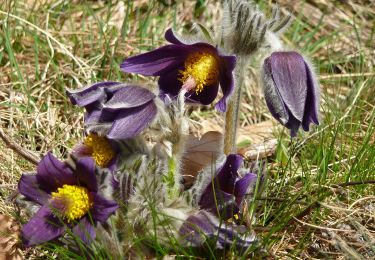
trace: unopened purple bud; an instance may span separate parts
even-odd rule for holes
[[[309,63],[305,60],[303,56],[296,52],[290,51],[288,52],[273,52],[270,57],[266,58],[264,62],[262,74],[264,94],[267,105],[271,113],[277,120],[291,131],[291,136],[295,137],[300,126],[308,132],[310,123],[319,124],[318,118],[319,100],[319,86],[313,69]]]
[[[84,124],[87,132],[97,134],[100,136],[105,136],[109,139],[116,140],[123,140],[133,138],[139,134],[153,121],[157,114],[157,108],[155,102],[156,96],[149,90],[140,86],[124,84],[117,82],[100,82],[82,89],[74,90],[67,90],[67,93],[72,103],[86,109],[85,121]]]

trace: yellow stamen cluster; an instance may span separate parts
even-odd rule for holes
[[[233,219],[234,217],[235,220],[239,220],[239,215],[237,214],[235,214],[234,213],[233,218],[226,219],[228,220],[227,221],[228,223],[232,223],[235,221]]]
[[[115,154],[107,138],[106,137],[102,137],[95,134],[89,134],[85,139],[84,143],[90,151],[91,155],[95,161],[98,166],[103,167],[107,166],[108,163],[114,158]]]
[[[56,191],[51,193],[53,200],[58,200],[62,202],[64,207],[64,212],[62,212],[69,222],[79,219],[85,215],[93,205],[87,188],[79,186],[65,184]]]
[[[184,83],[190,78],[194,79],[196,85],[195,87],[196,95],[203,91],[203,88],[208,85],[213,84],[218,81],[219,72],[219,68],[218,64],[219,62],[217,56],[211,53],[207,52],[195,52],[187,57],[185,62],[185,66],[184,70],[179,71],[181,75],[180,81]]]

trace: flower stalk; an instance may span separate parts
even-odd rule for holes
[[[237,58],[237,65],[235,69],[235,81],[236,87],[233,94],[228,103],[227,110],[225,117],[225,124],[224,147],[224,153],[227,155],[232,153],[236,153],[237,130],[239,122],[239,115],[241,103],[241,99],[242,87],[244,80],[245,70],[247,63],[245,58],[241,56]]]
[[[176,158],[172,157],[168,159],[168,169],[167,173],[163,176],[163,182],[166,184],[167,188],[167,193],[169,197],[169,198],[173,198],[177,196],[180,190],[179,180],[179,176],[177,173],[177,162]]]

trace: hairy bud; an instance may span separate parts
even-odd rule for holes
[[[257,51],[265,43],[265,39],[268,34],[276,34],[284,30],[288,25],[291,20],[291,14],[281,18],[279,14],[280,13],[278,7],[273,8],[272,16],[270,19],[266,19],[263,13],[258,8],[254,2],[251,1],[231,0],[226,1],[226,16],[223,27],[224,41],[227,49],[237,55],[249,55]]]

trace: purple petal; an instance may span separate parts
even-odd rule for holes
[[[289,130],[290,128],[290,133],[291,137],[295,137],[297,135],[299,127],[301,126],[301,122],[299,120],[295,119],[293,115],[288,110],[289,114],[289,119],[286,125],[285,125]]]
[[[55,191],[59,187],[60,187],[64,184],[72,185],[76,184],[76,179],[74,178],[72,170],[65,164],[56,158],[49,152],[40,162],[37,167],[37,180],[41,188],[48,193]]]
[[[249,189],[255,185],[257,180],[257,175],[253,173],[249,173],[235,183],[234,194],[235,195],[237,204],[239,204],[241,203],[243,198],[249,191]]]
[[[312,69],[309,65],[305,62],[307,77],[307,99],[306,101],[305,112],[302,124],[304,130],[307,131],[309,130],[309,126],[310,122],[311,122],[317,125],[319,124],[318,116],[319,106],[319,102],[318,83],[316,79],[316,77]]]
[[[226,224],[228,225],[223,225],[220,229],[219,235],[217,239],[217,244],[219,244],[218,248],[224,248],[229,246],[233,246],[238,250],[242,252],[244,251],[252,245],[255,241],[256,240],[255,233],[247,230],[248,229],[244,226],[238,226],[232,225]]]
[[[95,239],[96,233],[94,227],[90,222],[88,218],[89,217],[85,217],[81,219],[73,229],[73,233],[81,239],[84,243],[89,244]]]
[[[186,93],[186,101],[188,102],[199,103],[204,105],[208,105],[212,103],[215,99],[217,95],[219,85],[217,84],[216,84],[209,86],[205,86],[201,93],[196,94],[195,90]]]
[[[112,111],[107,111],[99,109],[95,110],[91,111],[93,112],[86,113],[84,120],[84,122],[85,126],[89,126],[95,124],[107,122],[112,122],[116,117],[117,113],[113,113]]]
[[[185,44],[181,42],[174,34],[173,30],[170,27],[165,33],[165,39],[169,42],[173,44],[181,45]]]
[[[81,107],[84,107],[91,104],[95,102],[101,102],[105,100],[106,98],[106,96],[104,90],[101,88],[93,88],[95,89],[90,89],[90,92],[85,93],[84,95],[74,94],[68,93],[68,97],[69,96],[72,103]]]
[[[203,211],[199,211],[199,212],[195,214],[188,217],[188,218],[180,228],[179,233],[184,239],[192,244],[192,246],[199,247],[203,245],[207,239],[215,239],[216,243],[216,248],[220,249],[228,247],[233,246],[240,250],[245,250],[255,241],[255,237],[253,233],[249,233],[244,226],[238,226],[224,223],[220,221],[214,216],[207,212]]]
[[[116,82],[113,82],[110,81],[106,82],[100,82],[92,85],[85,88],[74,90],[66,90],[68,96],[73,104],[83,107],[93,103],[97,101],[104,100],[105,100],[106,96],[105,92],[103,88],[108,87],[115,86],[121,83]]]
[[[180,66],[175,69],[171,70],[167,73],[161,75],[158,81],[158,84],[160,89],[161,95],[168,95],[173,99],[177,97],[179,92],[180,92],[182,86],[182,82],[178,79],[181,77],[179,70],[183,70],[183,66]]]
[[[43,243],[56,238],[60,236],[65,230],[65,226],[63,222],[55,216],[54,216],[49,207],[46,205],[41,207],[38,211],[33,217],[27,224],[23,226],[22,231],[22,235],[25,247],[28,247]]]
[[[185,240],[193,244],[193,246],[202,246],[206,239],[207,238],[212,238],[215,234],[216,231],[214,223],[213,224],[203,210],[195,214],[188,217],[184,224],[180,227],[179,233]]]
[[[117,170],[117,157],[114,157],[113,159],[109,161],[109,162],[106,166],[106,167],[109,171],[113,173],[114,172]]]
[[[288,111],[276,86],[272,78],[271,65],[270,58],[267,58],[264,62],[262,74],[263,84],[264,96],[268,107],[270,112],[274,118],[278,120],[281,124],[285,125],[289,119],[289,115]]]
[[[119,206],[118,205],[115,201],[111,201],[106,199],[95,193],[92,193],[93,197],[93,205],[94,205],[91,211],[91,215],[94,221],[105,222],[110,216],[112,214],[117,210]]]
[[[208,209],[213,213],[222,215],[229,218],[239,211],[233,195],[235,190],[235,184],[238,177],[238,170],[243,162],[243,158],[236,154],[230,154],[221,168],[216,172],[218,172],[213,180],[206,188],[201,196],[199,201],[199,205],[203,208]]]
[[[216,188],[209,186],[205,190],[200,199],[199,204],[200,208],[205,209],[218,216],[220,216],[220,218],[227,219],[231,218],[234,214],[236,214],[240,211],[235,200],[235,197],[231,194],[226,193]]]
[[[101,123],[91,124],[86,126],[86,131],[89,133],[94,133],[99,135],[102,136],[106,135],[110,130],[112,126],[112,123],[108,123],[104,122],[105,123]]]
[[[103,105],[103,109],[113,111],[120,109],[124,109],[138,107],[147,103],[156,97],[152,92],[147,89],[141,87],[135,86],[128,86],[121,89],[116,92],[110,100]]]
[[[18,191],[28,199],[29,199],[41,205],[45,204],[48,200],[49,199],[49,195],[44,191],[40,188],[36,175],[27,175],[23,174],[20,179],[19,183],[18,184]]]
[[[114,121],[118,113],[115,113],[110,111],[106,111],[101,109],[97,109],[89,113],[86,113],[84,122],[86,130],[89,133],[95,133],[99,135],[103,136],[107,134],[111,128]]]
[[[157,107],[152,101],[147,104],[136,108],[124,110],[119,113],[118,114],[107,136],[110,139],[124,139],[131,138],[137,135],[144,129],[148,126],[155,117],[157,113]]]
[[[85,126],[95,124],[95,123],[99,123],[102,115],[102,113],[101,109],[96,109],[98,110],[94,110],[85,114],[84,119],[84,124]]]
[[[166,72],[181,65],[184,61],[186,57],[190,52],[189,48],[183,45],[175,45],[167,45],[146,53],[131,57],[127,59],[120,65],[121,69],[125,72],[132,73],[136,73],[148,76],[161,76]]]
[[[226,160],[224,164],[218,172],[217,176],[215,178],[215,182],[219,184],[219,189],[227,193],[232,194],[233,194],[236,180],[238,176],[238,170],[241,166],[243,159],[240,155],[235,154],[232,154],[228,155]]]
[[[236,57],[234,56],[222,56],[221,59],[222,59],[220,67],[220,79],[219,77],[220,84],[223,94],[223,96],[215,106],[217,110],[221,112],[225,112],[226,110],[226,106],[228,97],[231,95],[234,89],[234,84],[233,71],[236,65]]]
[[[80,142],[73,147],[72,151],[72,155],[77,158],[85,157],[87,156],[91,156],[92,151],[82,142]]]
[[[90,157],[83,157],[78,160],[76,164],[76,171],[75,169],[76,176],[80,183],[87,187],[90,192],[97,192],[98,188],[98,185],[95,173],[96,169],[94,160]]]
[[[302,122],[304,114],[305,104],[306,104],[307,90],[306,81],[307,83],[307,77],[304,59],[301,55],[295,52],[273,52],[270,57],[271,69],[272,77],[284,103],[291,113],[298,121]]]

